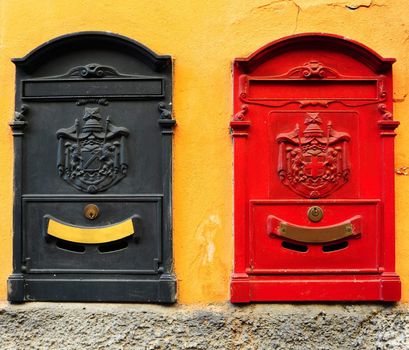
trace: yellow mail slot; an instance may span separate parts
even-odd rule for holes
[[[48,217],[48,223],[47,234],[54,237],[64,240],[77,243],[94,244],[105,243],[114,241],[133,235],[135,230],[134,229],[133,220],[130,218],[118,223],[112,225],[96,227],[91,227],[75,226],[64,222],[58,221],[54,218]]]

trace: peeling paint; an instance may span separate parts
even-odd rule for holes
[[[393,98],[393,102],[396,103],[400,103],[405,101],[408,94],[409,93],[405,93],[402,97],[399,97]]]
[[[359,2],[349,3],[344,6],[351,10],[355,10],[361,7],[369,8],[369,7],[373,5],[372,0],[368,0],[368,1]]]
[[[367,1],[357,1],[350,3],[346,4],[345,7],[351,10],[356,10],[360,8],[380,7],[384,7],[387,5],[384,3],[375,3],[374,0],[371,0]]]
[[[373,0],[352,0],[354,1],[348,0],[339,1],[329,0],[291,0],[291,2],[302,10],[306,10],[307,8],[323,6],[340,7],[346,8],[350,10],[356,10],[360,8],[368,8],[374,6],[387,6],[384,3],[376,2]]]
[[[201,264],[209,264],[213,261],[216,248],[214,242],[217,232],[221,228],[221,224],[220,219],[218,215],[213,214],[208,216],[207,218],[200,223],[196,231],[196,235],[201,245],[205,247],[203,250],[207,253],[196,256]]]

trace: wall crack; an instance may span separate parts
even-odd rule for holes
[[[294,1],[292,1],[295,6],[296,6],[297,10],[297,12],[295,22],[295,26],[293,32],[293,34],[295,34],[297,30],[298,26],[298,22],[300,13],[302,10],[300,6],[296,3],[296,1],[292,0]]]

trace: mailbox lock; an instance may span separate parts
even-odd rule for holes
[[[309,220],[313,222],[320,222],[323,217],[323,210],[318,206],[313,206],[309,208],[307,214]]]
[[[84,211],[83,212],[85,217],[90,220],[94,220],[95,219],[99,216],[100,210],[98,206],[94,204],[89,204],[84,207]]]

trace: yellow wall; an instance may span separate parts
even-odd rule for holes
[[[246,56],[267,42],[295,33],[316,31],[340,34],[364,43],[385,57],[396,57],[398,61],[394,66],[395,92],[395,118],[403,122],[398,131],[396,157],[396,166],[409,165],[409,101],[404,99],[408,93],[409,73],[409,9],[408,0],[135,0],[0,0],[0,250],[0,300],[6,298],[6,280],[11,270],[12,159],[12,137],[7,123],[12,117],[14,101],[14,65],[9,61],[13,57],[21,57],[40,44],[59,35],[82,30],[99,30],[115,32],[139,41],[159,54],[171,54],[175,60],[174,111],[178,124],[175,137],[174,170],[174,242],[175,264],[178,281],[178,298],[181,303],[202,303],[226,301],[229,296],[229,278],[232,266],[232,148],[228,130],[228,124],[232,109],[232,84],[230,68],[233,57]],[[403,299],[409,302],[409,177],[396,177],[397,223],[397,268],[403,282]]]

